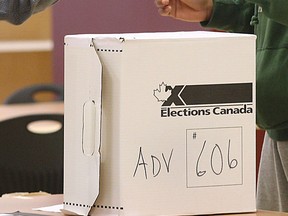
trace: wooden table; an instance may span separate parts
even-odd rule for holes
[[[9,105],[1,105],[0,108],[0,119],[1,121],[7,119],[19,116],[33,114],[42,114],[40,113],[49,114],[51,113],[56,114],[63,114],[64,112],[64,103],[62,102],[40,102],[38,103],[17,104]]]
[[[26,213],[31,213],[43,215],[57,216],[64,215],[61,213],[56,213],[37,211],[31,209],[35,208],[39,208],[44,207],[61,204],[63,203],[63,195],[53,195],[47,194],[49,195],[35,195],[27,196],[27,195],[20,197],[22,196],[6,196],[0,198],[0,214],[3,213],[10,213],[18,211]],[[225,216],[287,216],[288,214],[286,213],[275,212],[263,211],[258,211],[257,213],[253,213],[231,214],[225,214]]]
[[[5,196],[0,198],[0,214],[8,213],[12,213],[18,211],[22,212],[23,213],[31,213],[43,215],[58,216],[63,214],[61,213],[55,213],[47,212],[32,210],[34,208],[40,208],[55,205],[62,204],[63,200],[63,195],[39,195],[35,194],[27,195],[16,195],[16,194],[12,196]]]

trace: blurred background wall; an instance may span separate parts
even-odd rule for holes
[[[52,15],[51,8],[43,12],[35,15],[23,24],[22,25],[16,26],[4,21],[0,21],[0,103],[9,95],[20,88],[36,83],[47,83],[54,82],[54,77],[52,55],[53,51],[52,30]]]
[[[122,33],[145,32],[174,31],[201,30],[200,24],[182,22],[160,16],[154,4],[154,0],[80,0],[60,0],[53,8],[53,29],[54,51],[53,57],[54,61],[54,77],[56,82],[63,83],[63,40],[64,36],[69,34],[90,33]]]

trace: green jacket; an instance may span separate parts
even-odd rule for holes
[[[214,7],[211,19],[207,22],[201,23],[203,26],[241,33],[251,33],[255,32],[257,36],[257,49],[256,96],[256,112],[257,124],[259,127],[267,130],[271,138],[280,141],[288,140],[288,14],[288,0],[214,0]]]
[[[4,20],[16,25],[18,25],[22,23],[28,19],[32,14],[39,12],[43,10],[47,7],[53,4],[59,0],[0,0],[0,20]]]

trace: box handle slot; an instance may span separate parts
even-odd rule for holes
[[[96,119],[97,121],[96,114],[96,105],[94,100],[89,100],[84,103],[83,108],[83,116],[82,135],[82,150],[84,155],[87,156],[93,156],[95,152],[96,140],[95,134],[96,130]]]

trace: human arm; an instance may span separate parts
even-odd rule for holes
[[[22,23],[28,19],[32,14],[39,12],[43,10],[47,7],[57,2],[59,0],[0,0],[0,20],[4,20],[16,25],[18,25]]]
[[[193,22],[200,22],[202,26],[211,28],[215,28],[228,31],[239,32],[253,32],[253,26],[250,25],[250,20],[253,15],[254,11],[254,5],[250,3],[243,0],[177,0],[155,0],[155,3],[158,8],[160,15],[165,16],[169,16],[176,19]]]
[[[177,19],[190,22],[199,22],[209,20],[212,12],[213,4],[213,0],[155,0],[155,3],[161,16],[169,16],[174,18]]]

